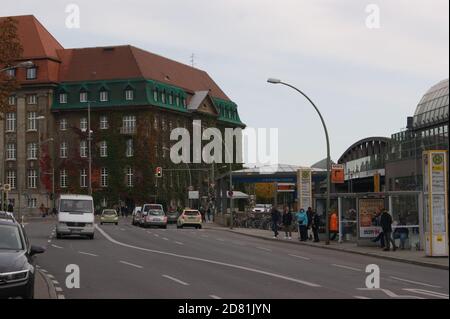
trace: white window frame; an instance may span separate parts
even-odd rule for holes
[[[59,96],[59,103],[61,104],[65,104],[67,103],[67,99],[68,95],[67,93],[60,93]]]
[[[6,114],[6,132],[15,132],[16,130],[16,113],[14,112],[10,112]]]
[[[88,155],[88,150],[87,141],[85,140],[81,140],[80,143],[80,157],[82,158],[86,158]]]
[[[87,170],[85,169],[81,169],[80,172],[80,188],[86,188],[87,186]]]
[[[8,143],[6,146],[6,159],[7,161],[16,160],[17,153],[17,149],[16,144],[12,143]]]
[[[60,158],[67,158],[67,142],[61,142],[60,147]]]
[[[37,188],[37,170],[33,169],[29,169],[31,170],[28,170],[28,187],[29,189],[33,189]]]
[[[16,76],[16,69],[14,68],[10,68],[5,71],[7,76],[9,76],[11,78],[15,78]]]
[[[88,92],[84,91],[82,91],[81,93],[80,91],[79,98],[80,103],[87,103],[88,101]]]
[[[9,170],[7,173],[7,183],[10,185],[11,189],[16,189],[16,182],[17,178],[16,175],[16,171],[12,170]]]
[[[102,116],[100,116],[100,129],[108,129],[108,117],[104,115]]]
[[[125,98],[127,101],[131,101],[134,100],[134,90],[132,89],[126,89],[125,92]]]
[[[170,93],[169,94],[168,100],[170,105],[174,104],[173,103],[173,95],[174,94]]]
[[[67,119],[63,118],[61,120],[60,118],[59,124],[59,128],[62,132],[63,131],[67,130]]]
[[[104,140],[100,142],[100,157],[107,157],[108,155],[108,148],[107,141]]]
[[[36,105],[37,103],[37,95],[35,94],[31,94],[27,96],[27,104],[32,105]]]
[[[180,106],[180,98],[177,94],[176,99],[176,106]]]
[[[134,129],[136,126],[136,116],[134,115],[125,115],[127,116],[123,116],[122,123],[123,128],[128,129]]]
[[[158,100],[158,90],[155,89],[153,92],[153,98],[156,103]]]
[[[11,95],[10,97],[9,95],[8,101],[8,105],[12,106],[15,105],[16,105],[16,97],[15,95]]]
[[[101,170],[101,185],[99,186],[104,187],[108,187],[108,169],[104,167],[102,167]]]
[[[126,169],[126,173],[127,187],[133,187],[134,185],[133,180],[134,182],[134,171],[132,167],[127,167]]]
[[[29,197],[27,201],[27,208],[37,208],[37,198],[33,197]]]
[[[67,176],[67,172],[64,168],[63,170],[60,170],[60,188],[67,188],[68,183],[67,178],[68,178]]]
[[[27,113],[27,131],[37,131],[37,112],[33,111]]]
[[[37,68],[35,67],[30,67],[32,68],[27,68],[26,71],[26,79],[29,80],[33,80],[37,78]]]
[[[103,90],[99,92],[99,101],[102,102],[107,102],[109,98],[108,93],[110,93],[106,90]]]
[[[134,155],[134,151],[133,138],[132,140],[131,138],[126,140],[126,157],[133,157]]]
[[[166,102],[166,93],[163,91],[161,95],[161,100],[164,105]]]
[[[80,130],[84,132],[85,131],[87,131],[88,127],[88,121],[86,117],[82,117],[81,119],[80,117]]]
[[[37,158],[38,151],[38,147],[37,143],[33,142],[29,143],[28,142],[27,149],[27,159],[30,160],[36,160]]]

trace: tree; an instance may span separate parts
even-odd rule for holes
[[[11,18],[0,19],[0,68],[4,68],[13,65],[14,61],[18,59],[22,56],[23,48],[18,38],[17,29],[17,22]],[[4,72],[0,72],[0,119],[3,119],[3,114],[9,110],[8,98],[18,87],[18,83],[14,77],[10,77]]]

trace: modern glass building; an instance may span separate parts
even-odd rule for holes
[[[413,117],[408,117],[407,128],[392,135],[387,156],[386,165],[386,183],[387,189],[392,191],[403,190],[422,190],[422,152],[426,150],[448,150],[449,102],[449,80],[446,79],[431,87],[424,95],[417,106]]]

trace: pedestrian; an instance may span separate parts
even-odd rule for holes
[[[406,222],[404,218],[405,217],[400,216],[399,219],[399,221],[396,228],[395,229],[393,234],[394,238],[394,242],[396,238],[397,239],[400,239],[400,249],[403,250],[405,249],[406,240],[408,239],[409,235],[409,231],[407,227],[404,226],[406,226]]]
[[[300,241],[307,241],[307,233],[308,217],[304,209],[302,208],[301,208],[297,215],[298,227],[299,227]]]
[[[274,233],[274,238],[277,238],[278,236],[278,225],[280,222],[280,213],[274,205],[271,210],[271,216],[272,230]]]
[[[336,212],[334,211],[333,211],[330,217],[330,223],[329,227],[330,233],[330,240],[332,240],[332,241],[336,239],[338,232],[338,217]]]
[[[287,206],[286,206],[283,212],[282,219],[282,223],[284,227],[285,235],[285,239],[287,239],[291,240],[292,238],[292,221],[293,217],[292,214]]]
[[[41,213],[42,218],[43,217],[47,216],[45,214],[45,207],[43,203],[42,202],[39,208]]]
[[[314,240],[314,242],[318,242],[320,241],[319,236],[320,218],[320,217],[314,210],[312,213],[312,224],[311,226],[313,234]]]
[[[384,235],[383,231],[380,231],[378,235],[373,239],[372,238],[372,242],[376,243],[376,242],[380,241],[380,248],[384,248],[385,246]],[[381,211],[377,212],[375,217],[373,218],[372,223],[375,226],[380,226]]]
[[[13,213],[14,211],[14,207],[12,203],[10,202],[8,205],[7,210],[8,212]]]
[[[53,207],[52,211],[52,215],[55,216],[58,214],[56,207]]]
[[[308,239],[311,240],[313,239],[312,230],[312,218],[313,212],[311,207],[308,207],[307,212],[308,222],[307,229]]]
[[[392,242],[394,252],[396,249],[395,241],[392,237],[392,221],[393,223],[392,217],[386,209],[384,209],[381,215],[380,220],[380,225],[382,228],[384,235],[385,246],[384,251],[389,251],[390,249],[390,245]]]
[[[208,222],[209,222],[213,221],[211,219],[211,208],[212,207],[208,206],[207,213]]]

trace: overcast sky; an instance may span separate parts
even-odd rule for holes
[[[289,164],[310,165],[326,156],[324,133],[319,119],[310,105],[299,95],[286,87],[266,84],[267,77],[277,77],[302,89],[314,100],[323,114],[330,134],[332,159],[337,160],[348,147],[359,139],[371,136],[388,136],[406,126],[406,117],[412,115],[418,102],[425,91],[435,83],[448,77],[449,63],[449,0],[443,0],[250,0],[108,0],[84,1],[17,0],[1,2],[0,16],[34,14],[65,48],[130,44],[190,65],[190,54],[195,54],[195,66],[207,71],[231,99],[238,104],[241,120],[251,127],[279,127],[279,162]],[[65,27],[66,6],[72,2],[80,7],[80,29]],[[377,4],[380,10],[380,28],[367,28],[366,21],[369,15],[365,8],[370,4]]]

